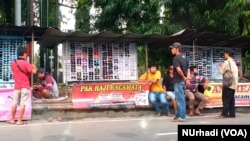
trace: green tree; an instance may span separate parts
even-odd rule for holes
[[[75,25],[77,30],[84,31],[82,32],[90,33],[95,30],[93,24],[92,26],[90,20],[91,18],[90,11],[92,3],[86,0],[78,0],[78,4],[75,14],[76,19],[76,23]]]
[[[14,23],[14,0],[1,0],[0,3],[0,23]]]
[[[95,1],[95,7],[103,9],[102,10],[102,11],[96,22],[96,26],[99,30],[100,31],[111,31],[115,33],[124,33],[131,32],[143,34],[157,33],[162,32],[161,29],[162,29],[159,23],[160,21],[160,5],[158,0],[146,0],[142,1],[128,0],[123,1],[117,0],[108,1],[106,0],[97,0],[99,1]]]
[[[206,1],[208,0],[176,0],[174,1],[167,1],[164,3],[166,11],[165,12],[166,16],[166,20],[171,20],[171,24],[172,23],[180,24],[183,28],[194,28],[200,31],[220,33],[238,35],[243,35],[250,23],[248,21],[249,19],[248,14],[250,6],[248,0],[219,0],[221,1],[212,0]]]

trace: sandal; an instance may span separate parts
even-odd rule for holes
[[[193,116],[194,114],[192,112],[187,115],[189,116]]]
[[[195,115],[200,116],[204,116],[204,114],[200,113],[196,112],[198,113],[195,113]]]
[[[11,121],[9,120],[7,121],[6,122],[6,123],[11,124],[15,124],[15,121]]]
[[[16,125],[22,125],[26,124],[26,123],[22,121],[23,122],[16,122]]]

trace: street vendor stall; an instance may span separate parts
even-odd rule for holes
[[[202,46],[192,46],[184,45],[183,47],[183,51],[186,55],[186,57],[189,61],[190,65],[197,65],[199,74],[204,76],[210,79],[210,81],[208,85],[209,89],[204,91],[204,95],[208,97],[208,102],[205,108],[222,107],[222,100],[221,96],[222,90],[222,76],[219,72],[219,63],[223,62],[225,60],[224,55],[224,49],[227,47],[214,47],[208,46],[210,47]],[[250,83],[243,83],[243,82],[239,80],[239,84],[236,90],[235,100],[236,106],[250,106]],[[241,48],[233,47],[230,48],[235,52],[233,58],[235,61],[237,65],[239,70],[239,74],[242,74],[242,65]]]
[[[13,60],[17,58],[17,53],[16,51],[19,46],[25,47],[25,42],[24,37],[20,36],[0,36],[0,59],[1,57],[0,66],[0,113],[0,121],[7,120],[9,119],[11,110],[11,103],[13,99],[13,84],[14,82],[10,65]],[[27,119],[31,119],[31,112],[32,108],[31,103],[31,99],[29,99],[29,104],[27,105],[27,109],[25,113],[24,114],[24,119],[29,120]],[[16,111],[19,112],[19,111],[20,110]]]
[[[74,42],[67,42],[63,44],[63,61],[64,83],[79,83],[72,86],[72,101],[75,108],[88,108],[119,105],[149,105],[148,100],[148,95],[149,85],[130,81],[137,81],[138,76],[137,65],[137,52],[135,43],[98,43]]]
[[[138,44],[143,45],[147,48],[161,49],[158,47],[167,47],[175,41],[181,42],[183,45],[183,50],[190,62],[190,64],[197,65],[200,73],[210,79],[210,84],[221,81],[222,76],[218,72],[218,63],[224,61],[223,52],[224,48],[231,48],[236,51],[236,56],[233,57],[239,65],[240,72],[241,70],[241,49],[250,45],[248,37],[239,37],[206,33],[199,33],[194,30],[188,29],[183,30],[173,35],[168,36],[155,34],[147,35],[143,35],[131,33],[123,34],[115,34],[104,31],[96,34],[88,34],[77,31],[70,33],[63,33],[50,28],[45,33],[39,42],[41,45],[50,47],[63,42],[63,54],[62,58],[63,74],[63,79],[64,83],[72,85],[72,102],[75,108],[91,108],[106,105],[104,106],[119,104],[134,104],[137,102],[127,98],[130,94],[131,98],[135,92],[123,92],[130,89],[115,91],[111,89],[113,85],[125,86],[135,84],[142,85],[146,94],[143,94],[145,100],[147,97],[147,87],[135,81],[138,79],[137,53],[136,50]],[[113,92],[118,93],[118,95],[113,95]],[[236,43],[240,41],[240,45]],[[147,56],[147,52],[144,54]]]
[[[30,59],[26,61],[31,61],[32,59],[33,53],[32,55],[33,49],[33,41],[43,34],[43,32],[47,29],[46,27],[42,28],[35,26],[16,26],[11,24],[5,23],[7,24],[1,24],[0,27],[0,121],[8,120],[10,118],[11,110],[11,105],[13,98],[14,84],[13,75],[11,69],[11,62],[18,57],[17,55],[17,51],[18,47],[26,47],[27,49],[27,53],[29,58]],[[23,119],[26,120],[30,120],[32,115],[32,102],[31,97],[30,95],[30,99],[28,101],[24,115]],[[19,111],[19,109],[17,109],[17,114]],[[31,95],[31,91],[30,94]]]

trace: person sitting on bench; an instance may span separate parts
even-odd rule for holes
[[[203,83],[203,88],[206,89],[207,89],[209,80],[206,78],[200,75],[198,75],[198,70],[196,66],[190,66],[190,84],[188,85],[186,85],[185,95],[188,99],[189,115],[189,116],[198,115],[202,116],[203,114],[199,111],[203,109],[206,104],[208,100],[202,93],[198,91],[198,85],[202,83]],[[200,102],[195,110],[194,108],[195,100],[201,101]]]

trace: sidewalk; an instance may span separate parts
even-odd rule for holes
[[[37,102],[33,103],[33,108],[32,119],[46,119],[49,117],[55,117],[53,118],[61,117],[64,119],[72,119],[91,118],[95,118],[106,117],[110,118],[123,117],[137,117],[154,115],[155,113],[154,109],[150,106],[142,107],[136,107],[132,105],[126,106],[115,106],[103,108],[85,109],[74,109],[72,104],[70,100],[66,98],[66,100],[58,102]],[[222,108],[205,108],[202,112],[205,114],[216,113],[220,113],[221,109]],[[236,110],[237,113],[250,113],[250,107],[237,107]],[[170,107],[171,113],[174,113],[172,107]]]
[[[60,96],[68,96],[68,98],[61,100],[56,101],[54,100],[37,100],[33,101],[33,108],[32,119],[39,119],[43,118],[47,119],[49,117],[55,117],[53,118],[61,117],[65,119],[69,119],[88,118],[107,117],[111,118],[120,117],[136,117],[153,115],[156,113],[151,105],[149,106],[137,107],[133,105],[123,106],[116,106],[99,108],[87,109],[74,109],[71,101],[70,92],[70,88],[61,87],[60,90]],[[221,108],[206,108],[202,111],[204,114],[209,113],[219,113],[221,110]],[[237,107],[235,112],[242,113],[250,113],[250,107]],[[170,104],[170,109],[173,114],[173,110]]]

